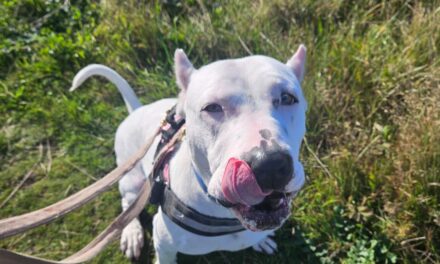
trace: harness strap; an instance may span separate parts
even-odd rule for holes
[[[208,236],[218,236],[243,231],[244,229],[241,224],[237,219],[219,218],[205,215],[200,213],[183,203],[170,188],[169,167],[169,161],[174,151],[179,147],[174,145],[158,162],[149,178],[150,183],[153,185],[152,194],[150,200],[150,204],[161,205],[163,212],[175,223],[188,231],[199,235]],[[167,111],[165,119],[160,128],[161,138],[156,150],[156,155],[160,152],[165,144],[169,143],[170,139],[174,137],[177,132],[182,129],[185,123],[185,119],[177,115],[176,110],[176,105]],[[215,202],[225,207],[229,207],[233,206],[231,203],[217,199],[208,193],[207,187],[197,172],[196,178],[201,188],[208,197]]]
[[[245,230],[239,220],[235,218],[219,218],[203,214],[192,208],[184,204],[170,188],[166,187],[164,191],[164,196],[161,205],[162,211],[175,223],[184,229],[198,235],[211,237],[225,235],[243,231]]]
[[[168,143],[175,134],[182,128],[185,123],[185,119],[177,115],[176,110],[176,105],[173,106],[173,107],[166,112],[166,115],[160,128],[161,139],[157,147],[155,155],[156,156],[161,149],[162,149],[164,145]]]

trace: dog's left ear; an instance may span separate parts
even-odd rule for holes
[[[290,67],[299,81],[301,83],[304,77],[305,68],[306,56],[306,48],[302,43],[298,48],[295,54],[287,61],[286,65]]]

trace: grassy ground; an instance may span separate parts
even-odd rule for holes
[[[291,219],[277,234],[280,251],[275,257],[267,257],[248,250],[237,253],[221,252],[199,257],[179,255],[180,263],[440,263],[440,1],[371,0],[363,1],[321,0],[286,1],[194,1],[72,1],[69,7],[59,0],[5,0],[0,3],[0,218],[35,210],[59,200],[90,184],[114,167],[113,139],[116,128],[126,115],[125,105],[114,87],[99,79],[90,80],[74,94],[67,92],[74,74],[88,63],[99,62],[113,67],[126,78],[144,103],[175,95],[177,91],[172,71],[172,55],[176,47],[184,48],[197,67],[217,59],[264,53],[284,61],[291,56],[300,42],[307,45],[309,58],[304,87],[309,103],[307,140],[301,152],[308,178],[307,186],[295,201]],[[78,250],[103,229],[120,211],[119,194],[115,188],[85,207],[51,224],[0,242],[0,247],[39,256],[60,259]],[[115,243],[96,258],[92,263],[127,263]],[[153,259],[151,242],[145,252],[145,264]]]

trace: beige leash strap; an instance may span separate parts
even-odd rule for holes
[[[137,198],[131,206],[120,214],[107,228],[85,247],[73,255],[61,261],[54,261],[35,257],[0,249],[0,263],[5,264],[78,264],[89,260],[96,256],[108,244],[116,238],[119,237],[124,227],[140,214],[145,207],[151,193],[151,184],[149,180],[145,181]]]
[[[58,263],[52,261],[40,259],[35,257],[24,255],[19,254],[2,249],[0,249],[0,259],[2,264],[51,264]]]
[[[145,207],[150,197],[152,187],[151,182],[147,180],[143,185],[138,196],[128,209],[122,212],[110,225],[85,247],[76,253],[65,259],[60,261],[56,261],[44,259],[0,249],[0,262],[3,264],[76,264],[85,262],[93,258],[112,241],[120,235],[124,227],[140,214]],[[111,174],[122,173],[122,175],[134,167],[134,166],[145,154],[154,140],[155,136],[153,136],[140,151],[131,158],[124,164],[114,170],[102,179],[109,177]],[[158,154],[155,164],[160,163],[169,149],[172,148],[177,141],[181,140],[185,133],[185,129],[183,127],[175,134],[168,144],[166,144]],[[16,234],[35,226],[41,225],[42,223],[35,224],[30,221],[25,221],[26,229],[19,226],[15,228],[20,231],[14,233]],[[96,191],[101,191],[105,188],[99,184]],[[97,195],[87,200],[83,199],[78,200],[83,204]],[[49,222],[56,218],[50,218],[45,222]],[[59,204],[71,197],[57,203]],[[62,216],[65,212],[57,216]],[[153,177],[152,173],[149,177]],[[115,177],[121,177],[112,175]],[[111,184],[117,180],[114,180]],[[43,209],[49,208],[50,206]]]
[[[26,231],[32,228],[51,222],[81,206],[96,197],[101,193],[107,190],[116,182],[122,178],[124,174],[131,170],[139,160],[143,157],[150,147],[159,131],[158,129],[155,134],[150,138],[148,140],[144,146],[124,164],[116,168],[104,177],[86,188],[56,203],[41,209],[29,213],[0,220],[0,239],[15,235]]]

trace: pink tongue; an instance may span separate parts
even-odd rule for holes
[[[250,206],[260,203],[265,197],[271,193],[271,191],[264,193],[258,185],[256,178],[251,169],[247,163],[241,160],[235,158],[231,158],[228,162],[223,176],[222,183],[222,190],[225,197],[228,201],[234,204],[238,203]]]

